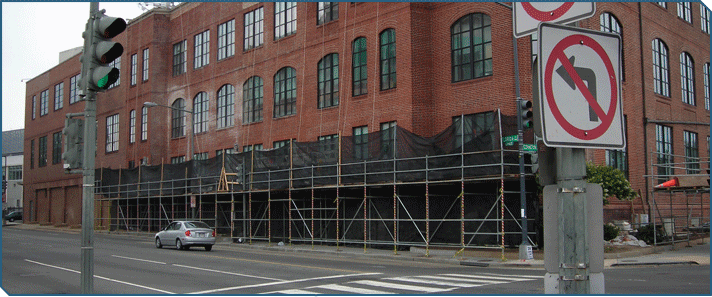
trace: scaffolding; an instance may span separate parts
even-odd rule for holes
[[[648,204],[649,222],[645,219],[634,223],[639,228],[649,223],[653,226],[653,245],[664,245],[685,242],[689,243],[694,233],[709,233],[709,228],[705,231],[702,227],[704,223],[710,223],[709,208],[710,204],[709,195],[710,191],[709,184],[709,158],[684,156],[655,152],[651,152],[650,167],[652,174],[648,176],[651,185],[659,185],[666,181],[676,178],[687,180],[700,180],[691,184],[681,184],[670,187],[651,187]],[[684,162],[673,162],[673,160],[684,160]],[[686,174],[674,174],[674,172],[683,172]]]
[[[432,247],[504,249],[521,243],[520,218],[515,210],[520,208],[518,152],[500,140],[516,131],[516,118],[503,116],[497,111],[461,117],[453,125],[434,137],[424,138],[398,127],[364,136],[337,137],[333,140],[305,143],[291,142],[283,148],[221,155],[211,159],[125,169],[97,169],[96,199],[98,207],[97,228],[123,232],[157,232],[174,220],[196,219],[206,222],[220,234],[241,242],[265,241],[269,244],[280,242],[287,244],[317,244],[363,246],[364,252],[368,247],[393,248],[394,253],[413,246],[424,247],[427,254]],[[527,213],[539,214],[539,208],[530,154],[526,154]],[[539,246],[541,221],[537,216],[529,216],[530,245]]]

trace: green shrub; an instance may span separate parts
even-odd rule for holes
[[[638,232],[636,236],[637,239],[645,241],[648,244],[654,244],[654,236],[657,238],[657,242],[664,242],[663,229],[663,225],[657,225],[655,235],[654,234],[653,227],[652,223],[648,225],[644,226],[638,228]]]
[[[605,241],[609,241],[616,238],[619,234],[619,230],[620,231],[618,227],[612,224],[604,224],[603,229],[603,236]]]

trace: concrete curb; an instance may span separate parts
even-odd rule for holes
[[[630,263],[615,263],[610,265],[611,267],[624,266],[650,266],[671,265],[700,265],[700,264],[694,261],[675,261],[671,262],[652,262]]]

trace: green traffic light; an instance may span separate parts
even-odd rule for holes
[[[107,87],[109,85],[108,83],[109,79],[109,75],[106,75],[99,80],[97,84],[98,87],[103,89]]]

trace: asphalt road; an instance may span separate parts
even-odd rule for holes
[[[210,253],[201,248],[179,251],[172,247],[156,249],[150,238],[95,234],[94,294],[232,294],[349,294],[483,294],[490,295],[513,294],[543,294],[543,269],[498,268],[461,266],[453,264],[328,255],[291,253],[275,251],[245,249],[216,244]],[[2,229],[2,287],[8,294],[80,294],[80,235],[74,234],[14,229],[10,227]],[[709,294],[709,266],[677,266],[674,270],[660,267],[632,268],[619,268],[606,270],[606,293],[635,294],[696,294]]]

